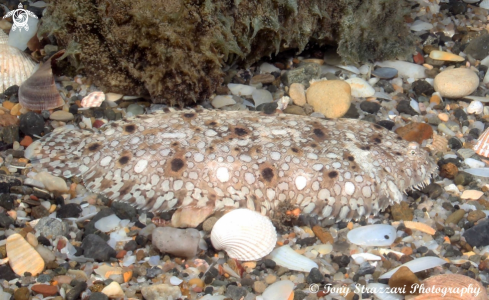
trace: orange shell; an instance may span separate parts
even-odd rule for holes
[[[476,144],[473,148],[474,151],[478,154],[485,157],[489,157],[489,129],[488,127],[480,136]]]
[[[429,278],[423,281],[421,287],[427,291],[429,289],[438,289],[439,292],[435,291],[435,292],[424,293],[414,298],[414,300],[484,300],[488,299],[487,291],[482,285],[481,283],[467,276],[456,274],[444,274],[442,275],[437,275]],[[442,294],[443,289],[445,289],[446,295]]]
[[[44,64],[21,85],[19,91],[19,101],[21,105],[29,110],[35,111],[50,110],[64,105],[64,102],[56,87],[52,70],[53,57],[55,59],[63,54],[65,50],[61,50],[48,59]]]

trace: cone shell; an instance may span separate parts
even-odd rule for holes
[[[6,249],[7,255],[9,259],[9,263],[13,271],[19,276],[23,276],[25,272],[28,272],[35,276],[39,274],[43,271],[45,265],[44,261],[38,252],[19,234],[13,234],[7,238],[6,245]]]
[[[480,136],[476,144],[473,148],[474,151],[478,154],[485,157],[489,157],[489,129],[488,127]]]
[[[93,92],[88,95],[82,99],[81,104],[81,106],[86,108],[93,107],[100,107],[101,103],[105,100],[105,94],[102,92],[98,92]]]
[[[64,105],[64,102],[55,85],[54,78],[51,65],[53,61],[64,53],[64,49],[55,54],[49,59],[30,77],[20,86],[19,93],[19,103],[25,108],[29,110],[35,111],[50,110]]]
[[[0,93],[2,93],[11,86],[16,85],[20,86],[34,71],[37,64],[32,60],[30,56],[16,48],[8,45],[8,36],[0,28]]]
[[[445,274],[433,276],[427,279],[422,282],[423,288],[426,290],[436,290],[429,293],[425,293],[415,297],[414,300],[444,300],[449,299],[479,300],[488,299],[486,288],[479,282],[467,276],[456,274]],[[439,292],[444,290],[446,294],[436,292],[437,288]]]
[[[275,228],[269,219],[254,211],[247,209],[236,209],[226,214],[217,221],[214,226],[211,233],[211,240],[215,249],[221,250],[225,250],[230,257],[236,259],[243,261],[251,261],[260,259],[270,253],[273,249],[277,240],[277,236]]]

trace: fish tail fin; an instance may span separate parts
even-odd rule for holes
[[[86,129],[76,129],[72,126],[65,126],[54,129],[54,131],[29,145],[25,151],[25,157],[30,160],[33,167],[39,171],[45,171],[57,176],[62,176],[68,178],[74,176],[79,176],[85,172],[88,168],[84,165],[82,155],[84,147],[82,141],[89,136],[93,135],[94,131]]]

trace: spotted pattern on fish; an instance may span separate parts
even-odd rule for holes
[[[81,176],[88,190],[106,195],[109,199],[130,203],[140,208],[156,212],[188,208],[196,208],[206,212],[205,217],[214,211],[243,207],[258,211],[265,215],[273,216],[274,210],[282,202],[289,201],[304,213],[317,215],[319,219],[328,218],[346,220],[377,213],[392,203],[401,201],[404,190],[428,183],[431,175],[437,168],[431,157],[416,144],[405,141],[396,134],[376,124],[352,119],[326,120],[312,117],[283,114],[268,115],[260,112],[238,111],[234,112],[198,109],[180,111],[160,112],[128,118],[107,124],[98,131],[62,128],[34,143],[26,151],[26,156],[43,169],[60,176]]]

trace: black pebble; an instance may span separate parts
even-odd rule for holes
[[[31,111],[28,112],[20,116],[20,124],[19,128],[23,133],[32,137],[34,135],[41,135],[44,129],[44,125],[45,123],[44,118],[40,115]]]
[[[75,300],[79,298],[81,293],[87,289],[87,283],[85,282],[80,282],[72,288],[66,295],[66,300]]]
[[[100,236],[93,234],[88,234],[83,240],[81,247],[84,251],[84,256],[90,258],[103,262],[104,261],[108,261],[111,257],[115,257],[116,253],[114,249],[107,244]]]
[[[361,102],[360,107],[363,111],[373,114],[377,113],[380,110],[381,106],[381,105],[375,102],[366,101],[362,101],[364,102]]]
[[[76,115],[78,112],[78,106],[75,104],[71,105],[69,108],[69,112],[73,114],[74,115]]]
[[[396,109],[397,109],[399,113],[405,113],[414,116],[414,115],[418,115],[418,111],[417,113],[410,105],[410,101],[408,100],[403,100],[399,102]]]
[[[413,81],[412,87],[413,91],[419,96],[423,95],[430,96],[435,92],[433,86],[424,80],[418,80],[414,82]]]
[[[393,126],[394,128],[395,123],[391,121],[387,120],[382,120],[375,123],[389,130],[392,130]]]
[[[457,138],[455,137],[453,137],[449,139],[448,143],[449,147],[453,150],[457,150],[462,148],[463,147],[463,143]]]
[[[82,212],[82,209],[80,205],[76,203],[68,203],[70,204],[63,205],[57,212],[56,216],[59,218],[78,218]]]
[[[466,120],[468,119],[467,115],[464,111],[463,109],[457,108],[456,110],[455,108],[454,115],[455,117],[460,120],[460,119],[462,120]]]
[[[276,109],[278,108],[278,104],[275,102],[270,102],[272,103],[267,103],[261,104],[257,107],[256,108],[257,111],[262,111],[267,114],[271,114],[275,113]]]
[[[109,299],[108,296],[100,292],[96,292],[92,293],[89,297],[89,300],[107,300]]]
[[[5,96],[9,97],[13,95],[17,95],[18,94],[19,86],[15,85],[13,85],[6,89],[3,93]]]
[[[0,207],[2,207],[6,209],[7,210],[12,210],[14,206],[14,198],[13,200],[10,196],[10,194],[0,194]]]
[[[322,283],[324,280],[325,279],[321,272],[317,269],[319,268],[312,268],[306,279],[307,283],[311,284],[312,283]]]
[[[346,255],[340,255],[342,256],[337,256],[333,257],[332,261],[338,264],[340,268],[343,267],[347,267],[350,262],[350,258]]]

